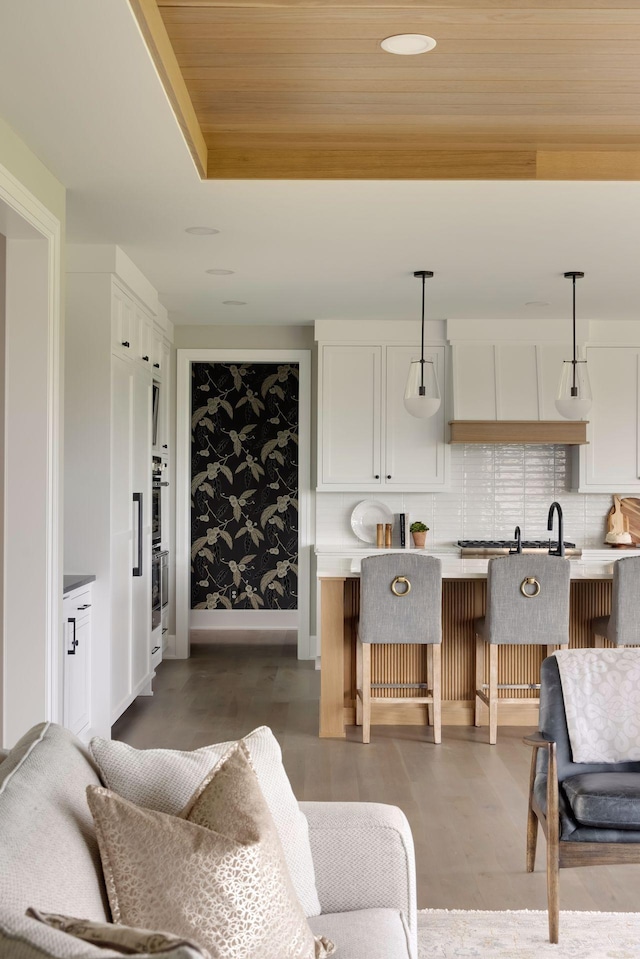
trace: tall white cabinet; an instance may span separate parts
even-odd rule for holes
[[[151,693],[152,670],[151,657],[152,404],[154,368],[154,318],[167,315],[157,303],[157,294],[134,265],[117,247],[70,247],[68,256],[65,373],[65,569],[96,574],[93,590],[93,621],[91,678],[91,726],[94,733],[109,737],[111,725],[140,693]],[[161,358],[168,356],[170,330],[162,335]]]

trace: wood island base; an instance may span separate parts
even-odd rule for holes
[[[320,577],[321,633],[321,681],[319,734],[321,738],[346,738],[345,727],[355,723],[355,653],[360,591],[359,577]],[[442,716],[443,725],[473,725],[475,690],[475,638],[473,621],[485,613],[486,579],[443,579]],[[611,581],[600,578],[572,580],[570,611],[570,648],[591,646],[590,619],[610,613]],[[372,647],[372,682],[408,683],[424,681],[426,661],[425,648],[407,644],[390,644]],[[499,683],[538,683],[540,665],[547,652],[546,647],[535,645],[502,646],[499,653]],[[400,725],[426,724],[426,706],[399,706],[374,703],[371,724]],[[525,704],[503,704],[498,715],[499,725],[538,725],[538,706]],[[517,694],[536,700],[537,690],[520,690]],[[389,696],[403,695],[401,689],[386,690]],[[511,690],[499,691],[503,699],[514,694]]]

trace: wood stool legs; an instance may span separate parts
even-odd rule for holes
[[[489,743],[493,745],[497,743],[498,709],[498,645],[491,643],[489,646]]]
[[[361,689],[362,699],[362,742],[366,744],[370,743],[371,709],[371,643],[362,643],[362,685]]]
[[[358,636],[356,643],[356,705],[356,726],[362,726],[362,697],[361,699],[363,685],[362,680],[363,671],[362,666],[362,644]]]
[[[441,720],[442,716],[441,693],[442,681],[441,683],[442,669],[441,644],[433,644],[430,648],[432,651],[432,682],[431,689],[433,700],[433,716],[434,744],[441,744]]]

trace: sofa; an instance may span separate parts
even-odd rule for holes
[[[111,959],[123,953],[89,944],[24,915],[28,907],[87,920],[111,921],[94,827],[86,799],[87,785],[104,785],[90,753],[66,728],[45,722],[29,731],[8,754],[0,754],[0,957],[11,959],[99,959]],[[373,803],[304,802],[299,804],[308,822],[312,857],[321,914],[308,920],[314,934],[336,943],[335,959],[417,959],[415,866],[412,836],[404,814],[396,807]],[[170,951],[171,959],[195,959],[197,953],[183,944]]]

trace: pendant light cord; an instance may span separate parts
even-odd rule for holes
[[[576,378],[576,296],[576,278],[575,274],[572,278],[573,300],[573,352],[572,375],[572,395],[577,395]]]
[[[422,309],[421,332],[421,351],[420,370],[421,374],[420,385],[420,395],[425,395],[424,382],[424,363],[425,365],[424,352],[425,326],[425,289],[426,277],[423,273],[422,280]]]

